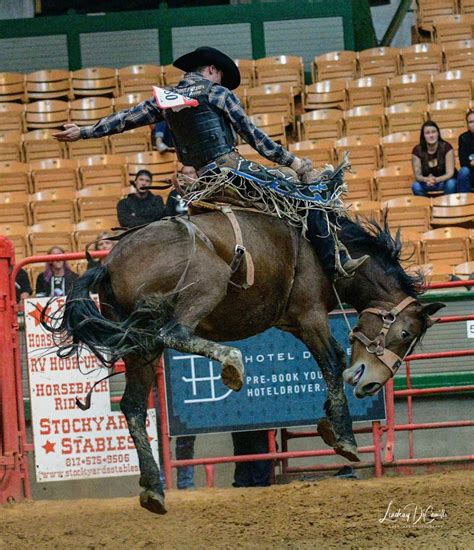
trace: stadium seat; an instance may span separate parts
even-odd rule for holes
[[[432,31],[433,20],[438,17],[454,15],[457,10],[457,5],[456,0],[417,0],[416,6],[417,8],[417,26],[423,31],[428,32]]]
[[[358,57],[360,74],[364,77],[384,77],[385,79],[393,77],[400,73],[400,52],[398,48],[388,47],[377,47],[364,50],[359,52]]]
[[[42,100],[27,104],[25,113],[26,125],[28,129],[44,129],[53,128],[62,129],[63,125],[70,121],[69,114],[69,103],[61,100]]]
[[[456,166],[459,167],[459,161],[457,153],[458,147],[459,135],[465,131],[465,128],[455,128],[453,129],[449,128],[441,129],[441,136],[443,139],[451,144],[455,152],[455,158]]]
[[[12,162],[0,162],[0,192],[20,192],[29,193],[31,189],[29,170],[29,165],[25,163],[10,161]]]
[[[129,109],[134,106],[146,100],[150,99],[152,95],[151,91],[147,92],[140,92],[128,93],[115,98],[114,105],[115,111],[119,111]]]
[[[29,196],[29,202],[32,214],[32,218],[33,224],[38,224],[50,221],[65,221],[74,222],[76,218],[76,214],[74,201],[75,197],[75,191],[68,189],[57,189],[37,192]]]
[[[469,227],[474,225],[474,193],[459,193],[455,194],[443,195],[432,199],[432,214],[431,225],[436,226],[458,226]]]
[[[70,116],[71,122],[79,126],[87,126],[95,124],[100,119],[113,113],[113,104],[111,99],[106,97],[89,97],[75,100],[70,103]]]
[[[377,169],[380,165],[380,158],[379,137],[371,135],[363,135],[361,136],[350,136],[339,139],[334,143],[335,147],[337,162],[341,162],[346,152],[349,153],[349,158],[351,165],[354,169],[365,168],[373,170]]]
[[[402,252],[403,266],[406,267],[414,265],[418,265],[422,263],[421,246],[421,233],[405,229],[405,230],[400,231],[400,237],[403,247]]]
[[[333,80],[326,80],[315,83],[305,87],[305,91],[303,95],[303,107],[305,111],[308,111],[320,109],[338,109],[343,110],[347,108],[346,80],[340,79],[335,79]]]
[[[93,220],[101,218],[116,218],[117,212],[117,203],[120,197],[113,194],[107,186],[92,186],[79,190],[76,195],[77,199],[78,213],[78,221],[82,221],[90,219]],[[115,225],[119,225],[116,221]]]
[[[248,107],[248,115],[265,114],[275,114],[282,115],[285,119],[285,125],[293,124],[295,113],[294,97],[295,93],[293,87],[279,84],[267,84],[248,89],[247,93]]]
[[[387,211],[388,220],[391,227],[395,230],[399,228],[402,230],[408,230],[421,232],[429,230],[430,219],[431,199],[423,197],[419,197],[411,195],[391,199],[381,203]]]
[[[442,49],[438,44],[428,43],[422,43],[420,44],[416,44],[401,49],[402,69],[403,73],[417,73],[436,74],[442,70]]]
[[[348,213],[351,218],[355,219],[359,217],[370,219],[372,219],[377,222],[380,223],[382,216],[381,206],[378,201],[368,200],[351,200],[346,202],[348,208]]]
[[[445,60],[446,70],[451,70],[462,69],[471,70],[474,66],[474,40],[466,40],[445,44],[443,47],[444,56]]]
[[[22,137],[22,133],[15,131],[7,131],[9,132],[0,131],[0,162],[11,161],[15,161],[20,162],[23,160]]]
[[[114,155],[124,155],[151,150],[151,130],[149,126],[145,126],[119,134],[115,134],[108,137],[109,148],[109,152]],[[98,141],[96,140],[88,140],[91,141]]]
[[[18,260],[25,258],[29,255],[29,250],[27,234],[27,225],[7,223],[5,224],[0,224],[0,235],[7,237],[11,241],[14,246],[15,250],[15,259]]]
[[[312,78],[313,82],[324,80],[341,79],[341,78],[349,80],[356,78],[357,74],[357,54],[352,51],[334,51],[315,57],[312,66]]]
[[[74,142],[67,142],[67,156],[71,159],[79,159],[86,158],[90,156],[107,154],[109,141],[106,136],[102,138],[99,138],[83,140],[79,140]]]
[[[459,0],[459,10],[461,14],[474,14],[474,0]]]
[[[375,175],[375,179],[377,194],[376,198],[380,201],[386,201],[396,197],[406,196],[411,193],[411,186],[414,180],[411,164],[404,164],[402,165],[393,165],[376,171]]]
[[[357,166],[355,168],[345,174],[345,180],[349,191],[344,196],[344,201],[348,202],[360,200],[375,200],[374,187],[373,172],[371,169]]]
[[[155,151],[148,152],[145,152],[126,155],[128,175],[130,181],[134,180],[137,172],[141,169],[149,170],[153,176],[153,184],[162,183],[168,179],[172,178],[175,174],[177,169],[177,163],[175,153],[159,153]]]
[[[469,248],[470,241],[468,229],[457,227],[443,227],[423,233],[421,238],[424,263],[442,262],[447,263],[452,266],[471,260]]]
[[[183,71],[177,68],[172,65],[165,65],[161,67],[162,81],[163,86],[172,86],[178,84],[181,79],[185,76]]]
[[[250,118],[254,124],[260,128],[270,136],[273,140],[278,142],[285,146],[287,142],[285,127],[285,120],[283,116],[278,114],[257,114],[250,116]]]
[[[20,73],[6,72],[0,72],[0,102],[26,101],[25,88],[25,75]]]
[[[101,67],[94,67],[73,71],[71,76],[73,93],[75,97],[106,96],[118,96],[118,81],[116,69]]]
[[[393,105],[398,103],[411,102],[419,102],[428,103],[430,100],[430,96],[432,75],[428,74],[411,73],[409,74],[404,74],[390,79],[388,86],[388,104]]]
[[[339,139],[343,134],[343,112],[336,109],[319,109],[321,110],[311,111],[305,114],[301,115],[298,127],[300,141],[311,140],[316,140]]]
[[[386,104],[387,80],[385,77],[374,77],[370,76],[361,78],[347,82],[348,105],[349,109],[360,106],[376,105],[385,106]]]
[[[432,85],[433,89],[433,93],[432,97],[434,101],[449,99],[457,99],[470,101],[472,94],[471,84],[472,74],[472,70],[454,70],[438,74],[433,76],[433,81]]]
[[[129,182],[127,173],[125,156],[113,155],[98,155],[87,157],[79,160],[79,169],[80,183],[82,188],[101,186],[111,187],[112,186],[120,188],[127,186]]]
[[[334,144],[333,140],[329,139],[327,140],[318,140],[317,142],[309,140],[302,141],[291,144],[289,144],[289,150],[299,157],[306,157],[311,159],[315,168],[324,166],[327,164],[335,164],[334,152],[333,148]]]
[[[78,179],[77,174],[78,162],[75,160],[56,158],[58,159],[44,159],[30,162],[29,165],[31,173],[31,177],[33,186],[33,192],[37,192],[56,189],[63,189],[76,190],[78,186]]]
[[[473,38],[472,34],[472,30],[474,22],[474,15],[453,14],[455,15],[451,15],[433,18],[431,36],[433,42],[443,45],[464,40],[469,40]]]
[[[25,129],[24,116],[25,106],[11,102],[2,102],[0,105],[0,131],[4,132],[13,131],[22,133]]]
[[[357,136],[368,135],[374,136],[375,135],[380,136],[384,135],[385,126],[384,113],[384,109],[382,106],[373,105],[369,106],[364,106],[356,107],[352,109],[344,111],[345,130],[346,136],[357,135]]]
[[[455,266],[453,270],[455,275],[456,275],[462,278],[466,278],[466,279],[470,278],[472,279],[474,272],[474,261],[470,261],[468,262],[464,262]]]
[[[453,266],[446,262],[438,261],[416,266],[418,272],[422,273],[425,279],[425,282],[428,284],[439,282],[444,282],[449,281],[451,276],[453,273]]]
[[[102,231],[111,231],[112,228],[117,227],[118,224],[115,216],[111,218],[105,218],[101,217],[94,219],[89,219],[79,222],[75,226],[74,231],[75,249],[78,251],[83,251],[89,243],[93,242]]]
[[[420,131],[402,132],[398,132],[387,135],[381,138],[382,158],[383,167],[387,167],[394,164],[397,165],[403,165],[411,162],[412,150],[419,142],[419,137]]]
[[[387,123],[387,133],[390,134],[402,132],[419,132],[422,125],[427,119],[427,105],[423,102],[405,102],[403,103],[398,103],[386,108],[385,111]]]
[[[58,141],[52,136],[57,130],[45,129],[41,129],[31,131],[23,135],[23,145],[25,158],[26,162],[30,162],[36,160],[52,158],[65,158],[67,150],[66,148],[66,144]]]
[[[62,221],[48,221],[40,224],[35,224],[28,227],[28,237],[31,249],[31,253],[34,255],[46,254],[51,247],[58,246],[62,248],[66,251],[72,251],[74,248],[74,243],[73,236],[74,226],[72,222]]]
[[[64,99],[73,99],[71,84],[70,72],[65,70],[58,70],[50,69],[48,70],[42,70],[30,73],[26,75],[26,94],[29,101],[33,100]]]
[[[254,60],[250,59],[234,59],[235,62],[239,69],[241,77],[241,87],[248,88],[254,86],[255,70],[255,64]]]
[[[469,101],[456,99],[446,99],[429,104],[428,111],[430,118],[436,121],[440,129],[466,129],[466,114],[469,107]]]
[[[292,87],[295,95],[299,95],[304,87],[304,65],[302,57],[281,55],[281,56],[268,57],[255,60],[255,72],[257,85],[260,86],[267,84],[280,84]]]
[[[162,78],[161,67],[157,65],[145,64],[138,64],[136,65],[132,65],[118,69],[119,91],[120,95],[140,93],[148,94],[148,98],[152,96],[152,86],[162,86]]]
[[[28,195],[23,191],[18,191],[8,192],[0,191],[0,224],[3,225],[7,224],[28,225],[30,220],[28,209],[27,207],[28,203]]]

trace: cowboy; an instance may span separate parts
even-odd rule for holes
[[[179,95],[172,96],[187,100],[179,107],[167,108],[166,100],[174,94],[157,97],[145,101],[130,109],[115,113],[100,120],[94,125],[80,128],[74,124],[65,124],[65,130],[54,134],[59,141],[74,141],[81,139],[97,138],[165,120],[169,126],[179,160],[184,164],[195,168],[199,176],[212,173],[226,167],[235,170],[238,166],[240,174],[251,176],[252,180],[262,187],[275,185],[280,193],[295,191],[300,183],[298,178],[307,183],[313,172],[311,160],[298,158],[255,126],[246,114],[233,90],[240,86],[240,72],[233,60],[222,52],[212,47],[201,47],[176,59],[173,66],[185,71],[184,77],[172,91]],[[329,217],[315,209],[309,212],[307,236],[315,248],[324,267],[332,275],[352,276],[354,272],[368,257],[351,259],[344,248],[337,248]],[[234,130],[264,157],[286,168],[277,171],[246,161],[236,152]]]

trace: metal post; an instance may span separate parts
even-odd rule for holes
[[[161,443],[163,451],[163,463],[162,467],[164,474],[167,489],[172,489],[172,476],[171,453],[169,430],[167,418],[166,401],[166,394],[164,376],[164,362],[162,357],[157,365],[157,382],[159,402],[161,433]]]

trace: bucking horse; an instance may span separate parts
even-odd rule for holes
[[[327,387],[327,397],[318,430],[325,442],[339,454],[354,462],[359,460],[349,409],[344,390],[344,381],[352,386],[357,398],[374,395],[395,374],[403,359],[414,347],[434,321],[431,316],[444,305],[440,303],[421,304],[417,298],[421,279],[406,273],[400,264],[401,245],[399,234],[392,236],[385,221],[382,226],[372,221],[355,221],[345,218],[340,225],[339,238],[354,258],[367,254],[371,257],[358,269],[352,278],[329,279],[313,249],[299,229],[272,215],[238,208],[234,213],[246,250],[237,269],[234,262],[236,249],[234,226],[221,211],[198,213],[188,218],[164,219],[125,234],[102,263],[80,277],[69,294],[59,324],[42,319],[62,342],[59,352],[63,356],[76,352],[84,344],[108,367],[121,358],[125,361],[127,380],[121,406],[138,453],[141,485],[140,504],[151,512],[162,514],[166,512],[163,487],[146,432],[147,400],[154,377],[155,364],[165,348],[203,356],[222,363],[222,382],[235,391],[240,390],[245,379],[241,351],[219,342],[244,340],[273,327],[289,332],[305,344],[320,368]],[[330,332],[327,316],[340,300],[349,304],[360,314],[351,336],[352,351],[350,365],[346,368],[344,353]],[[98,288],[101,311],[89,295],[92,288]],[[246,285],[251,267],[254,283]]]

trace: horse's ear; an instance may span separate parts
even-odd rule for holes
[[[431,317],[431,315],[433,315],[438,311],[447,305],[441,302],[431,302],[433,303],[429,303],[422,306],[422,313],[426,315],[427,317],[427,322],[428,328],[429,328],[434,325],[435,321]]]

